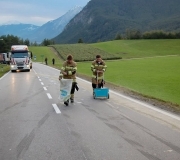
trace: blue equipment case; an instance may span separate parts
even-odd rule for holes
[[[109,99],[109,88],[103,88],[103,85],[102,88],[98,88],[98,71],[97,73],[97,83],[96,87],[93,91],[93,98],[96,99],[96,98],[103,99]],[[103,74],[103,81],[104,79],[104,72]]]
[[[99,98],[105,99],[109,99],[109,88],[95,88],[93,94],[94,99]]]

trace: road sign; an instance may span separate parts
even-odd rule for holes
[[[34,55],[34,60],[36,60],[36,55]]]

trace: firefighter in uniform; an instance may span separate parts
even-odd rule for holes
[[[76,88],[77,90],[76,76],[77,66],[76,62],[73,61],[73,57],[72,55],[68,55],[67,58],[67,59],[63,64],[62,69],[61,67],[61,72],[59,78],[60,80],[61,78],[68,79],[73,79],[71,91],[71,95],[70,100],[72,104],[74,101],[74,93]],[[69,102],[69,100],[68,100],[63,103],[67,106]]]
[[[99,88],[103,87],[104,82],[103,77],[103,72],[105,72],[107,67],[105,63],[102,59],[100,55],[97,55],[95,60],[92,62],[91,68],[92,74],[93,72],[92,79],[92,87],[93,89],[97,87],[96,86]]]

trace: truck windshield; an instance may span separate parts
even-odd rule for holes
[[[28,57],[28,52],[12,52],[12,58],[24,58]]]

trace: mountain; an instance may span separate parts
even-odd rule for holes
[[[28,35],[33,33],[37,28],[38,28],[40,27],[35,25],[29,24],[23,24],[19,23],[21,24],[9,24],[0,26],[0,35],[13,35],[18,37],[25,38],[25,39],[28,38]]]
[[[54,20],[48,22],[43,25],[36,30],[35,31],[33,34],[29,35],[30,42],[31,41],[41,42],[45,39],[50,39],[56,36],[62,32],[64,28],[75,15],[79,13],[82,9],[82,7],[77,6],[75,7],[67,12],[67,13],[60,17]]]
[[[154,30],[175,31],[180,31],[180,1],[178,0],[133,0],[91,0],[83,9],[83,10],[72,19],[65,28],[63,32],[53,39],[57,43],[77,43],[78,39],[82,39],[86,43],[93,42],[110,40],[114,39],[117,33],[124,34],[127,29],[134,30],[132,29],[140,30],[141,32]]]
[[[21,24],[21,22],[14,20],[16,21],[7,21],[7,22],[2,24],[2,25],[6,25],[17,24]]]
[[[8,24],[0,26],[0,36],[3,35],[11,34],[15,36],[17,36],[24,39],[28,39],[32,42],[36,42],[40,43],[45,39],[50,39],[56,36],[62,32],[64,28],[74,16],[82,10],[82,7],[77,6],[75,7],[62,16],[54,20],[48,22],[41,26],[37,26],[30,24],[9,24],[12,23],[13,22],[8,22]]]

